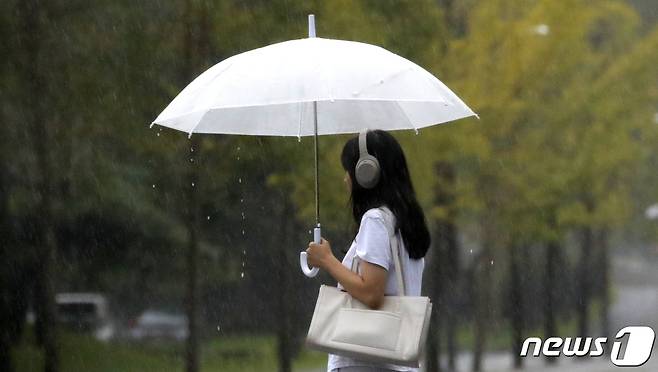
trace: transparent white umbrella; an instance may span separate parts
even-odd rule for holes
[[[182,90],[152,123],[186,132],[190,136],[194,133],[204,133],[299,137],[313,135],[315,139],[315,180],[316,226],[314,230],[314,241],[320,242],[320,226],[317,135],[357,133],[364,129],[396,130],[421,128],[476,115],[457,95],[430,73],[414,63],[380,47],[364,43],[315,37],[314,15],[309,15],[309,38],[282,42],[242,53],[224,60],[205,71]],[[315,276],[318,268],[309,270],[304,251],[299,256],[302,269],[307,276]]]

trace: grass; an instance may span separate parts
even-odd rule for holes
[[[61,371],[110,372],[181,372],[184,366],[184,344],[162,343],[140,343],[116,342],[102,343],[87,335],[68,333],[61,333],[59,345],[61,364]],[[210,340],[202,345],[201,370],[205,372],[217,371],[236,372],[276,371],[278,367],[275,338],[271,336],[226,336],[220,339]],[[16,371],[27,372],[42,371],[43,356],[40,349],[29,338],[16,347],[13,353]],[[322,367],[326,362],[326,354],[304,351],[294,360],[293,369],[300,370]]]

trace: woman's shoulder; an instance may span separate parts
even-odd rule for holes
[[[368,218],[372,218],[385,220],[391,217],[392,213],[391,212],[387,207],[383,206],[382,207],[372,208],[368,210],[364,213],[362,217],[362,221]]]
[[[369,219],[376,219],[381,221],[387,226],[395,226],[395,217],[388,207],[384,206],[380,206],[382,207],[372,208],[365,212],[361,220],[362,226],[364,222]]]

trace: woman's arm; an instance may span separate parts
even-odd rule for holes
[[[327,271],[332,277],[338,281],[351,296],[373,309],[379,308],[383,301],[388,272],[385,268],[368,262],[363,260],[360,261],[361,275],[357,274],[353,272],[336,259],[331,250],[329,242],[322,238],[322,244],[309,243],[309,247],[307,250],[309,264]]]

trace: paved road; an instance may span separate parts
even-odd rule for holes
[[[624,368],[613,365],[610,361],[604,357],[593,359],[578,359],[560,358],[555,365],[547,366],[542,358],[526,357],[523,371],[542,372],[650,372],[654,372],[658,371],[658,355],[653,355],[648,363],[641,367],[635,368]],[[509,354],[499,353],[487,353],[483,359],[484,372],[515,372],[519,371],[512,368],[512,359]],[[471,363],[472,357],[469,352],[458,355],[457,364],[457,371],[461,371],[466,372],[471,371]],[[324,368],[319,368],[314,370],[298,371],[301,372],[324,372]]]

